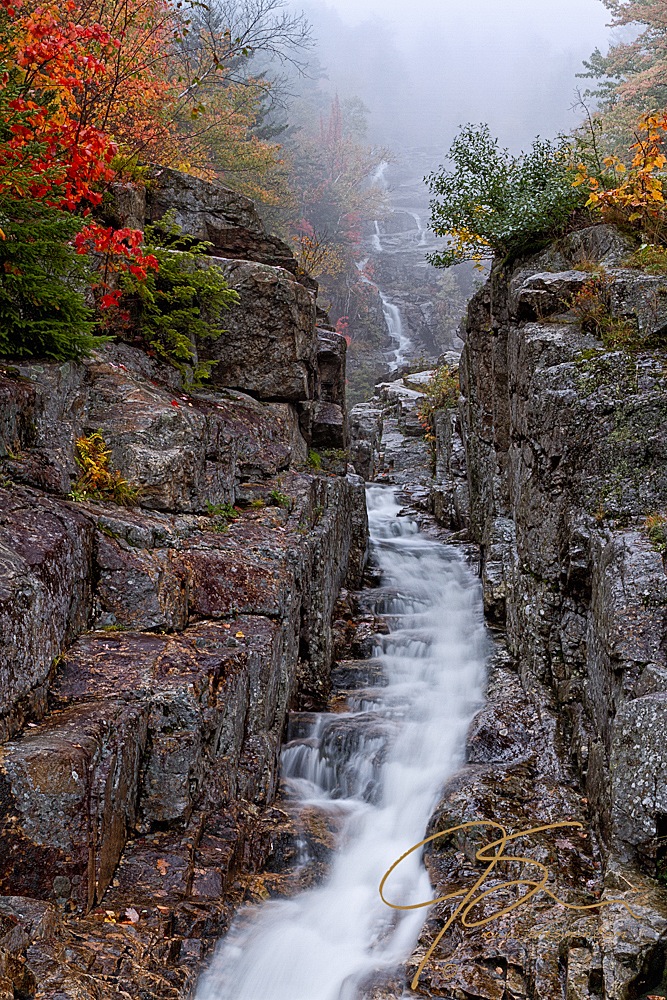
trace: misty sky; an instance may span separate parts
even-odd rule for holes
[[[608,12],[599,0],[337,0],[306,0],[305,11],[315,28],[319,56],[327,72],[329,88],[344,97],[359,95],[371,110],[372,140],[396,146],[414,146],[445,151],[459,124],[487,121],[503,143],[517,150],[537,135],[548,136],[572,129],[578,118],[571,110],[576,86],[585,88],[587,81],[578,81],[575,75],[596,45],[605,50],[609,42]]]

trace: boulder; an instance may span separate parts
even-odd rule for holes
[[[0,748],[0,800],[5,804],[0,829],[0,888],[5,895],[25,895],[37,899],[70,898],[85,911],[101,898],[110,881],[136,817],[141,756],[146,740],[146,715],[140,706],[128,706],[114,700],[79,706],[51,715],[46,722]]]
[[[319,381],[319,399],[345,407],[345,402],[347,342],[343,336],[323,329],[318,329],[317,358]]]
[[[211,257],[209,265],[221,269],[231,288],[238,290],[241,303],[225,311],[221,319],[227,331],[219,340],[200,345],[200,357],[216,361],[211,377],[214,384],[239,389],[263,400],[302,401],[315,398],[317,381],[317,345],[315,333],[316,313],[314,295],[292,279],[283,269],[256,263]]]
[[[564,272],[531,274],[526,278],[521,272],[514,283],[510,300],[510,308],[517,319],[541,319],[550,315],[569,311],[577,295],[592,278],[591,274],[583,271],[569,270]]]
[[[275,236],[269,235],[251,200],[217,182],[209,182],[170,168],[156,168],[146,193],[146,220],[154,223],[168,212],[172,212],[176,223],[190,236],[212,244],[212,252],[215,256],[253,261],[283,268],[296,276],[297,263],[290,247]],[[309,282],[310,287],[317,287],[314,282]]]
[[[383,409],[370,403],[359,403],[350,410],[350,459],[359,475],[367,481],[373,480],[375,473],[375,461],[382,437],[383,419]]]
[[[270,477],[307,457],[307,447],[300,430],[298,413],[293,403],[263,403],[243,393],[231,390],[186,393],[160,380],[143,353],[126,345],[109,345],[80,364],[21,364],[22,378],[0,378],[0,389],[6,401],[4,464],[13,477],[31,485],[68,495],[81,472],[75,457],[75,439],[100,429],[111,452],[112,466],[128,480],[141,485],[140,506],[151,509],[177,512],[206,510],[207,503],[234,502],[239,482]]]
[[[318,401],[315,407],[312,426],[312,442],[315,448],[344,450],[348,443],[347,422],[343,408],[339,405],[325,401]]]

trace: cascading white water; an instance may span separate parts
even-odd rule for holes
[[[374,223],[374,231],[371,236],[371,241],[373,249],[376,253],[381,254],[383,251],[379,222],[376,220]]]
[[[287,900],[273,901],[245,912],[219,946],[211,967],[198,986],[198,1000],[356,1000],[361,985],[375,972],[394,969],[408,958],[415,945],[427,911],[423,910],[399,914],[383,905],[377,889],[383,874],[406,849],[421,840],[444,781],[461,764],[466,728],[484,696],[486,642],[479,585],[454,549],[420,536],[415,522],[400,516],[394,490],[375,486],[368,489],[371,536],[386,588],[378,592],[379,609],[386,615],[393,631],[379,638],[377,652],[387,685],[360,694],[359,711],[341,715],[321,715],[308,739],[297,741],[284,751],[283,772],[306,802],[347,814],[340,846],[325,884]],[[416,852],[394,873],[386,890],[392,899],[407,903],[429,899],[430,888],[426,873]]]
[[[397,370],[405,362],[409,349],[413,346],[410,338],[405,334],[401,315],[398,306],[391,302],[383,292],[378,289],[382,304],[383,312],[390,338],[396,345],[393,353],[393,359],[390,365],[391,370]]]
[[[389,166],[389,162],[382,160],[376,169],[371,179],[371,185],[379,187],[385,192],[388,188],[388,182],[386,176],[386,172]]]
[[[427,246],[427,230],[424,226],[420,215],[411,211],[409,213],[414,218],[419,238],[418,245],[420,247]]]

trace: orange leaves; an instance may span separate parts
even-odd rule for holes
[[[0,146],[0,193],[19,198],[27,196],[72,211],[85,201],[95,205],[102,199],[97,186],[111,178],[110,162],[117,149],[110,136],[92,125],[82,123],[78,114],[78,94],[91,86],[104,67],[106,54],[112,49],[111,35],[99,25],[83,27],[66,18],[74,5],[40,7],[26,13],[19,5],[0,0],[0,14],[10,21],[3,35],[0,51],[6,106],[6,123],[10,137]]]
[[[606,157],[603,162],[606,169],[620,182],[616,185],[607,181],[607,186],[598,178],[591,175],[584,164],[579,164],[573,185],[578,186],[586,184],[590,191],[587,205],[612,218],[619,215],[632,223],[640,223],[643,229],[655,235],[656,227],[661,228],[664,220],[665,200],[662,172],[667,164],[665,152],[665,134],[667,130],[667,114],[643,116],[638,125],[637,140],[630,148],[632,159],[629,169],[617,156]]]

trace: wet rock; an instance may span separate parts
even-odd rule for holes
[[[0,780],[4,808],[0,842],[0,885],[7,896],[19,894],[46,900],[60,897],[65,879],[69,880],[74,901],[86,910],[101,898],[110,881],[136,817],[140,761],[146,738],[146,720],[141,708],[111,702],[104,704],[98,702],[51,715],[48,721],[16,741],[10,741],[0,751]]]
[[[376,456],[382,436],[383,419],[383,412],[381,408],[370,403],[358,403],[350,412],[350,458],[358,474],[365,480],[370,481],[374,479],[376,462]]]
[[[510,299],[510,309],[520,319],[542,319],[552,314],[562,313],[570,310],[577,295],[591,279],[589,274],[583,271],[570,270],[566,272],[533,274],[522,280],[523,274],[518,278],[521,282],[518,288],[512,289],[513,293]]]
[[[491,668],[488,704],[474,720],[468,738],[468,764],[449,781],[429,828],[430,834],[464,822],[500,822],[510,833],[553,822],[580,821],[585,830],[568,829],[539,833],[508,846],[505,853],[515,853],[547,865],[552,872],[549,887],[566,901],[595,899],[603,889],[601,859],[597,845],[588,828],[585,812],[586,800],[581,798],[568,768],[554,746],[556,720],[540,690],[527,697],[516,674],[507,669],[507,657],[500,651]],[[466,1000],[562,996],[561,971],[564,957],[568,970],[568,996],[576,996],[576,987],[587,1000],[597,993],[582,991],[601,977],[597,917],[563,910],[547,898],[538,897],[482,927],[464,927],[456,919],[427,964],[420,978],[420,990],[427,996],[453,996]],[[435,841],[425,859],[437,895],[472,888],[484,867],[474,859],[477,849],[501,834],[482,825],[457,833],[447,841]],[[479,891],[498,885],[498,892],[475,908],[473,920],[488,916],[517,898],[514,890],[499,884],[513,878],[531,878],[529,865],[520,869],[503,861]],[[440,903],[428,921],[406,971],[411,976],[456,903]],[[591,941],[591,951],[581,946]]]
[[[344,336],[328,331],[318,329],[318,340],[317,359],[320,389],[320,399],[344,407],[346,395],[345,388],[347,343]]]
[[[333,403],[321,401],[317,403],[314,413],[311,433],[313,445],[321,448],[334,449],[345,449],[348,441],[347,425],[344,411],[341,407]]]
[[[388,683],[382,672],[379,661],[366,659],[361,661],[354,660],[337,662],[331,672],[332,688],[337,692],[361,689],[370,686],[376,687]]]
[[[431,501],[433,513],[440,524],[455,531],[464,530],[470,521],[470,496],[467,475],[465,448],[462,437],[462,429],[459,415],[452,409],[444,409],[436,412],[434,416],[435,456],[435,467],[434,484],[431,489]]]
[[[64,645],[86,627],[92,601],[93,528],[74,507],[20,487],[0,490],[0,556],[2,563],[2,579],[0,592],[0,741],[17,730],[30,716],[43,714],[46,700],[46,685],[54,662]]]
[[[438,463],[445,523],[452,522],[461,439],[470,494],[469,531],[481,549],[481,573],[487,613],[498,623],[506,622],[510,653],[543,723],[546,709],[559,712],[544,746],[574,766],[590,808],[590,826],[606,846],[608,876],[622,864],[625,880],[638,886],[655,873],[663,818],[665,665],[664,661],[665,577],[662,554],[655,550],[642,527],[648,514],[662,511],[667,501],[663,400],[659,380],[660,356],[645,347],[662,339],[665,322],[662,280],[622,266],[634,246],[610,227],[595,227],[570,235],[540,255],[508,269],[496,266],[488,283],[470,302],[461,368],[462,401],[456,419],[440,418]],[[583,932],[571,917],[581,939],[564,948],[567,922],[538,930],[547,944],[541,964],[532,957],[519,962],[527,996],[562,995],[552,971],[561,961],[568,997],[639,996],[650,981],[647,970],[661,963],[663,896],[649,893],[631,932],[624,923],[627,911],[605,910]],[[568,301],[590,276],[590,262],[603,261],[612,315],[635,323],[637,348],[633,352],[606,349],[599,340],[582,331],[574,315],[548,318],[569,309]],[[470,739],[471,762],[495,761],[497,782],[510,792],[513,780],[505,768],[531,768],[531,746],[513,726],[518,713],[508,707],[493,727],[473,728]],[[505,922],[493,929],[493,941],[521,938]],[[482,994],[471,982],[451,985],[465,996]],[[554,957],[550,942],[559,937],[568,959]],[[500,816],[507,803],[499,802],[486,814]],[[614,934],[603,929],[620,912]],[[543,760],[538,777],[540,783],[547,769]],[[451,955],[461,946],[454,935]]]
[[[217,361],[210,377],[215,384],[230,387],[247,392],[261,399],[296,402],[315,398],[317,375],[316,309],[314,295],[281,269],[261,264],[210,257],[210,266],[218,268],[240,296],[240,304],[225,311],[222,318],[226,332],[219,340],[200,345],[200,353],[204,358]]]
[[[215,255],[254,261],[284,268],[296,275],[296,261],[290,248],[279,239],[268,234],[252,202],[247,198],[217,183],[211,183],[169,168],[158,168],[147,191],[147,219],[154,222],[162,218],[168,211],[174,212],[174,220],[188,236],[211,243]]]
[[[141,352],[123,345],[122,351],[111,345],[80,365],[22,365],[25,378],[33,381],[32,394],[26,395],[23,382],[11,382],[9,387],[14,393],[13,409],[25,406],[23,421],[30,424],[30,432],[19,438],[20,460],[5,460],[13,476],[33,486],[68,494],[81,472],[75,460],[75,440],[100,429],[110,449],[112,465],[128,479],[141,485],[140,506],[166,511],[205,511],[207,503],[233,502],[238,483],[242,478],[269,477],[306,457],[306,445],[300,433],[297,412],[290,404],[263,404],[239,392],[186,394],[147,377],[142,370]]]
[[[251,204],[225,189],[164,170],[147,194],[129,184],[114,187],[110,212],[134,225],[174,209],[186,232],[214,244],[207,265],[220,268],[241,293],[242,306],[222,317],[228,330],[208,389],[185,393],[176,370],[127,343],[108,344],[80,364],[29,363],[0,369],[0,554],[5,562],[0,601],[0,881],[0,922],[0,997],[181,1000],[193,994],[199,969],[240,902],[263,897],[265,886],[252,880],[283,835],[288,818],[274,815],[280,748],[289,708],[324,707],[330,690],[334,605],[341,585],[360,586],[366,561],[368,529],[363,482],[346,467],[345,341],[332,330],[316,335],[316,283],[296,277],[292,252],[265,232]],[[137,507],[68,499],[79,477],[76,440],[99,429],[110,449],[112,467],[142,491]],[[299,472],[314,441],[341,452],[318,475]],[[336,830],[320,837],[321,817],[313,817],[311,841],[325,852],[303,882],[323,871]],[[53,920],[46,934],[30,918],[30,907]],[[21,912],[9,912],[18,892],[31,895]]]

